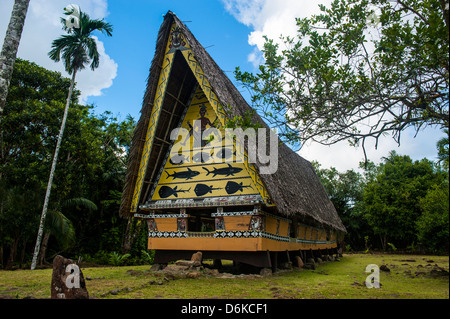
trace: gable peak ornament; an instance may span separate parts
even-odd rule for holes
[[[177,50],[186,50],[186,42],[185,37],[180,27],[176,26],[172,31],[169,38],[169,47],[170,49],[168,53],[171,53]]]

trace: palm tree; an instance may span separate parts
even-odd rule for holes
[[[75,230],[72,222],[61,212],[68,208],[75,208],[78,210],[88,210],[90,211],[97,210],[97,206],[91,201],[85,198],[81,197],[79,198],[75,198],[63,201],[62,204],[54,209],[48,209],[44,229],[44,234],[38,259],[38,263],[41,267],[44,262],[49,239],[51,235],[54,235],[58,242],[62,250],[69,248],[73,243],[75,239]]]
[[[11,78],[19,44],[28,8],[30,0],[15,0],[10,20],[0,55],[0,117],[1,115],[5,104]]]
[[[61,56],[65,65],[65,69],[72,77],[63,117],[59,134],[53,159],[49,178],[42,212],[39,229],[32,262],[31,269],[35,269],[43,233],[47,209],[50,196],[51,188],[61,142],[65,127],[66,120],[74,86],[76,73],[84,68],[90,61],[90,69],[95,70],[99,65],[99,55],[95,41],[91,36],[93,32],[97,30],[108,36],[112,36],[112,25],[102,20],[96,19],[92,19],[85,13],[78,10],[79,14],[79,23],[78,27],[70,28],[66,26],[66,20],[62,18],[63,28],[68,33],[53,41],[52,45],[52,49],[49,53],[49,57],[56,62],[60,61]],[[73,12],[66,12],[66,15],[71,15]]]

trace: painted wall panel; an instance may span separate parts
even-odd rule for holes
[[[170,151],[169,157],[159,178],[157,185],[153,190],[151,201],[170,199],[181,199],[235,196],[258,195],[262,197],[260,190],[255,184],[252,177],[253,172],[249,172],[243,162],[244,158],[237,162],[238,155],[232,139],[225,138],[225,132],[213,108],[200,87],[197,88],[181,126],[183,130],[179,135]],[[205,133],[208,129],[217,129],[209,136]]]

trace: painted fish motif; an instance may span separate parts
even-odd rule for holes
[[[213,190],[218,190],[222,188],[213,188],[213,185],[209,186],[205,184],[197,184],[194,190],[195,194],[198,196],[202,196],[208,193],[212,193]]]
[[[226,148],[222,148],[221,150],[216,153],[216,157],[222,159],[227,159],[234,155],[236,155],[236,151],[234,152],[233,153],[232,149]]]
[[[181,165],[185,163],[187,158],[184,155],[180,154],[176,154],[178,155],[174,155],[170,156],[169,162],[173,165]]]
[[[188,192],[190,191],[190,187],[188,190],[177,189],[178,186],[176,186],[173,188],[172,188],[168,186],[161,186],[158,192],[159,196],[162,198],[166,198],[172,196],[178,197],[178,195],[177,194],[181,192]]]
[[[194,155],[192,159],[194,163],[204,163],[208,161],[211,157],[210,154],[209,154],[205,152],[199,152]]]
[[[203,167],[202,168],[207,171],[207,176],[212,173],[214,178],[216,175],[220,175],[231,176],[229,175],[235,176],[233,175],[242,171],[242,168],[236,167],[234,167],[229,164],[228,163],[228,167],[220,168],[214,168],[214,170],[213,171],[209,171],[207,168]]]
[[[199,93],[201,94],[195,94],[195,98],[199,100],[206,99],[206,95],[203,93]]]
[[[174,178],[172,179],[184,179],[188,180],[200,174],[200,172],[191,170],[189,167],[186,171],[174,172],[173,174],[169,174],[167,170],[165,171],[167,175],[167,178],[172,177]]]
[[[247,188],[248,187],[252,188],[252,186],[251,185],[245,186],[243,186],[243,182],[238,183],[233,181],[228,181],[225,187],[227,194],[233,194],[237,192],[238,191],[243,191],[243,188]]]

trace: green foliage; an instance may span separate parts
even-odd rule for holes
[[[256,130],[263,127],[260,123],[256,123],[253,119],[256,113],[256,111],[252,109],[253,110],[246,111],[243,116],[239,115],[232,116],[229,114],[232,114],[230,105],[225,106],[220,106],[222,111],[223,111],[229,115],[227,119],[225,124],[225,128],[243,128],[241,129],[245,130],[248,128],[252,128]]]
[[[421,206],[421,199],[425,198],[428,192],[436,185],[440,185],[449,175],[435,169],[433,163],[425,159],[413,162],[408,156],[401,156],[392,151],[390,155],[382,165],[382,170],[375,180],[367,184],[364,191],[364,202],[365,216],[369,224],[372,228],[375,234],[379,235],[382,242],[383,249],[386,249],[387,240],[394,242],[400,246],[405,247],[416,240],[418,235],[417,222],[422,218],[423,210]],[[438,201],[433,204],[438,204]]]
[[[128,253],[121,255],[118,253],[114,251],[115,252],[111,252],[109,256],[109,263],[115,266],[119,266],[123,264],[124,263],[126,259],[128,259],[131,255]]]
[[[309,140],[328,145],[341,141],[347,141],[352,145],[363,143],[369,138],[379,139],[381,135],[390,134],[399,142],[402,131],[408,127],[418,130],[427,125],[437,125],[444,129],[449,127],[449,52],[448,9],[444,10],[445,2],[437,0],[407,0],[394,2],[386,0],[333,0],[329,8],[320,4],[321,14],[297,20],[297,37],[281,37],[282,46],[267,37],[263,49],[264,63],[260,65],[257,74],[235,70],[236,79],[251,91],[253,104],[270,123],[278,128],[280,136],[284,141],[305,143]]]
[[[443,131],[448,135],[437,142],[438,155],[439,163],[440,164],[442,165],[444,169],[448,170],[449,168],[449,130],[447,129]]]
[[[91,62],[90,66],[92,70],[96,69],[99,65],[99,54],[97,50],[97,45],[94,38],[92,38],[92,33],[95,31],[99,31],[108,36],[111,36],[113,29],[111,24],[107,23],[103,20],[95,19],[90,19],[89,15],[80,11],[80,27],[69,29],[67,28],[65,19],[61,19],[63,27],[68,33],[53,41],[52,45],[52,49],[49,53],[49,57],[53,60],[57,62],[62,58],[65,66],[66,71],[71,75],[73,71],[77,71],[83,69],[87,63]]]
[[[361,164],[362,173],[358,173],[352,170],[342,173],[333,168],[323,170],[318,163],[313,162],[314,167],[339,215],[348,232],[344,240],[347,246],[367,253],[371,247],[381,247],[384,251],[388,248],[395,252],[398,248],[412,250],[419,249],[434,253],[448,253],[449,228],[448,185],[448,171],[441,170],[440,166],[425,159],[418,161],[413,161],[407,156],[398,155],[394,151],[378,165],[370,161]]]
[[[141,251],[143,255],[146,262],[151,265],[152,263],[153,265],[155,252],[156,251],[152,250],[149,252],[147,250],[143,250]]]
[[[365,245],[365,249],[364,253],[368,253],[370,250],[369,240],[369,236],[367,235],[365,236],[364,237]]]
[[[65,250],[71,246],[75,241],[75,230],[71,221],[59,211],[50,209],[48,211],[44,230],[49,232],[56,237],[57,240],[61,249]]]
[[[109,111],[99,115],[91,114],[92,106],[77,104],[79,92],[75,91],[59,156],[60,159],[56,169],[49,209],[63,214],[66,219],[59,215],[55,215],[56,220],[70,222],[74,230],[74,239],[68,240],[74,245],[66,245],[61,241],[49,241],[48,256],[59,251],[64,247],[64,254],[76,256],[83,255],[93,255],[100,250],[114,251],[120,248],[127,221],[117,216],[126,169],[127,156],[135,121],[129,116],[123,121],[118,121]],[[3,257],[11,256],[15,259],[16,253],[9,253],[17,240],[17,250],[24,249],[24,262],[28,259],[35,241],[46,186],[64,107],[64,103],[70,81],[57,72],[49,71],[32,63],[18,59],[15,66],[5,110],[0,122],[1,143],[0,150],[0,242],[4,252]],[[106,238],[103,234],[112,235]],[[0,264],[6,265],[3,259]]]
[[[397,249],[394,244],[388,242],[387,244],[390,248],[391,250],[395,252]]]
[[[364,216],[364,212],[362,206],[363,192],[366,181],[364,176],[360,173],[350,170],[343,173],[338,172],[336,168],[332,167],[328,169],[322,169],[319,163],[313,161],[313,165],[330,199],[337,211],[341,219],[347,230],[345,238],[345,242],[355,249],[361,250],[366,248],[364,235],[371,234],[371,230]]]
[[[418,239],[420,244],[427,247],[434,253],[446,253],[449,249],[449,190],[448,179],[440,185],[435,185],[430,189],[424,197],[419,200],[419,204],[423,212],[417,221]]]

